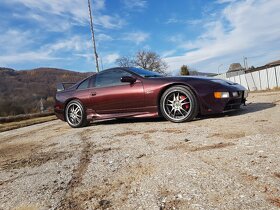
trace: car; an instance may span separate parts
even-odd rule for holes
[[[244,87],[236,83],[229,81],[211,77],[184,76],[172,77],[167,76],[151,71],[139,68],[129,67],[119,67],[105,70],[88,77],[81,81],[66,88],[66,83],[60,84],[56,93],[54,110],[57,117],[62,120],[67,122],[71,127],[75,128],[85,126],[91,121],[105,119],[124,118],[157,117],[163,116],[166,119],[172,122],[179,123],[193,120],[198,114],[205,115],[224,112],[239,109],[241,105],[245,103],[248,92]]]

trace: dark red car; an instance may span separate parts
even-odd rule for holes
[[[86,125],[89,121],[100,119],[142,117],[155,117],[162,116],[173,122],[183,122],[192,120],[199,114],[204,115],[212,113],[220,113],[240,108],[241,104],[245,103],[247,95],[247,90],[239,84],[224,80],[213,78],[188,76],[174,77],[169,77],[147,70],[136,68],[120,68],[109,69],[93,75],[74,85],[66,89],[62,88],[58,89],[56,96],[55,112],[57,117],[62,120],[67,122],[71,127],[80,127]]]

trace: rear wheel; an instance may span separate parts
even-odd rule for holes
[[[76,100],[73,100],[68,103],[65,110],[65,117],[67,122],[71,127],[75,128],[82,127],[88,124],[87,120],[86,119],[85,109],[84,108],[80,101]]]
[[[160,109],[162,114],[167,120],[178,123],[192,120],[197,116],[198,112],[199,109],[198,104],[196,97],[192,91],[187,87],[183,86],[173,86],[165,91],[162,96],[160,102]]]

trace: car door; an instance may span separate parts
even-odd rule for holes
[[[93,81],[93,86],[91,95],[92,99],[91,101],[92,105],[92,109],[98,114],[116,114],[134,112],[140,112],[144,104],[144,94],[143,85],[140,79],[136,77],[130,73],[124,70],[115,68],[108,70],[98,73]],[[121,78],[124,76],[128,76],[137,78],[135,82],[131,84],[127,82],[121,82]]]
[[[89,88],[91,77],[88,78],[84,80],[84,81],[80,83],[73,95],[73,97],[79,99],[86,108],[90,107],[91,103],[91,96],[90,94],[91,92]]]

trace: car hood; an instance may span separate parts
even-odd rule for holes
[[[239,83],[230,82],[232,81],[216,78],[210,77],[194,76],[178,76],[176,77],[168,76],[166,77],[161,77],[149,78],[152,79],[156,80],[173,81],[185,81],[194,80],[203,81],[207,82],[207,81],[211,82],[222,83],[229,85],[235,85]]]

